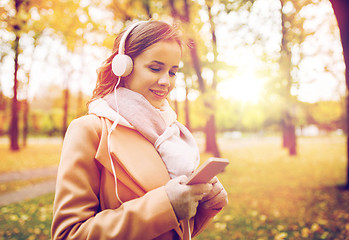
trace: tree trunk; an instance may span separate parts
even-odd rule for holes
[[[152,14],[150,8],[150,0],[142,0],[143,6],[146,12],[149,19],[153,18],[152,17]]]
[[[290,114],[287,109],[283,114],[281,127],[282,129],[282,136],[283,142],[282,144],[283,148],[287,148],[289,151],[289,155],[292,156],[296,155],[297,153],[297,140],[294,121],[292,114]]]
[[[282,138],[282,147],[284,148],[288,148],[289,144],[288,140],[289,138],[287,134],[288,134],[287,129],[285,118],[284,116],[281,121]]]
[[[206,152],[210,152],[216,157],[220,157],[220,153],[217,142],[216,135],[217,130],[216,132],[215,116],[216,108],[215,104],[216,96],[217,77],[216,70],[217,70],[215,66],[211,68],[211,69],[213,73],[213,76],[211,88],[212,89],[214,94],[212,96],[212,102],[208,103],[209,110],[210,114],[208,122],[206,124],[206,133],[207,137],[206,142]],[[212,41],[212,45],[214,58],[214,62],[216,62],[218,57],[217,43],[216,32],[215,28],[216,29],[212,14],[211,13],[212,1],[208,1],[206,0],[206,5],[209,18],[210,26]]]
[[[348,132],[349,124],[349,96],[347,96],[346,107],[346,115],[347,120],[346,120],[347,142],[347,162],[346,179],[346,188],[349,189],[349,130]],[[348,80],[348,75],[346,72],[346,77]],[[348,64],[345,66],[349,66]],[[348,89],[348,84],[347,87]]]
[[[14,83],[13,90],[12,107],[11,111],[12,115],[11,116],[11,120],[9,132],[10,136],[10,148],[13,152],[19,150],[18,137],[19,133],[18,118],[18,101],[17,97],[18,85],[17,72],[18,74],[18,65],[19,45],[19,38],[18,34],[19,26],[15,27],[16,31],[16,38],[14,44],[15,57],[14,60]]]
[[[210,115],[210,116],[206,125],[206,152],[209,152],[213,154],[215,158],[216,157],[221,157],[218,147],[216,139],[216,128],[215,119],[214,115]]]
[[[346,110],[347,118],[346,116],[347,146],[347,169],[346,177],[347,175],[346,184],[346,188],[348,188],[349,190],[349,98],[348,94],[349,90],[349,78],[348,73],[349,73],[348,69],[349,65],[349,29],[348,31],[349,25],[349,19],[348,15],[349,7],[349,1],[345,0],[331,0],[333,9],[337,19],[342,43],[344,59],[346,67],[346,72],[345,72],[347,92]]]
[[[289,154],[290,156],[294,156],[297,155],[297,140],[296,136],[295,127],[293,123],[292,123],[288,126],[289,136],[289,144],[288,148],[289,150]]]
[[[282,133],[283,147],[289,149],[289,155],[296,155],[297,151],[296,150],[296,142],[295,125],[293,117],[293,112],[288,109],[292,109],[293,101],[291,95],[291,89],[293,78],[292,80],[291,71],[292,64],[291,59],[291,55],[290,51],[287,46],[288,42],[287,41],[287,29],[285,25],[287,21],[286,16],[283,12],[284,0],[280,0],[281,8],[280,7],[281,20],[282,35],[281,44],[281,54],[279,63],[281,72],[280,71],[281,82],[286,81],[283,87],[284,91],[283,97],[285,98],[286,105],[289,105],[284,111],[282,118]]]
[[[216,138],[216,129],[215,122],[214,107],[211,103],[206,100],[205,106],[209,109],[208,112],[211,112],[213,109],[213,113],[210,113],[209,119],[206,123],[205,129],[206,137],[206,146],[205,151],[211,153],[216,157],[219,157],[220,155]],[[206,94],[206,88],[205,83],[202,77],[201,70],[201,66],[200,61],[198,56],[195,42],[191,39],[191,46],[190,51],[191,57],[195,71],[198,77],[199,88],[202,94]]]
[[[25,99],[23,102],[23,122],[22,139],[22,143],[23,147],[26,147],[27,145],[28,126],[28,120],[29,110],[29,106],[28,99]]]
[[[26,77],[27,81],[25,84],[24,89],[25,94],[23,102],[23,117],[22,122],[23,120],[22,138],[22,143],[23,147],[26,147],[27,145],[28,127],[29,109],[29,103],[28,99],[29,95],[29,90],[30,74],[30,70],[26,73]]]
[[[195,72],[198,78],[198,82],[200,91],[201,93],[205,93],[206,92],[206,88],[205,83],[202,77],[201,69],[201,65],[199,57],[197,51],[197,49],[195,41],[193,39],[189,39],[190,48],[190,52],[191,58]]]

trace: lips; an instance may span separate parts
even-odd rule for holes
[[[164,98],[166,97],[168,92],[163,90],[154,90],[150,89],[150,90],[155,96],[160,98]]]

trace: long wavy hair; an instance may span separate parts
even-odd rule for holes
[[[177,42],[182,49],[183,43],[178,27],[175,25],[172,26],[164,22],[160,21],[151,20],[146,22],[142,23],[134,28],[129,34],[125,43],[125,53],[133,59],[134,59],[152,45],[160,41],[169,41],[173,40]],[[115,55],[118,54],[118,50],[121,39],[126,30],[124,30],[115,38],[113,49],[113,53],[103,62],[101,67],[97,69],[97,81],[96,86],[93,92],[92,98],[88,104],[92,101],[96,99],[101,98],[113,91],[118,79],[118,77],[113,74],[112,69],[112,61]],[[122,77],[118,86],[124,86],[125,77]]]

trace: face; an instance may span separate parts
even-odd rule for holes
[[[134,67],[132,72],[125,80],[125,87],[131,90],[139,93],[143,95],[154,107],[159,108],[163,103],[170,92],[174,88],[176,75],[181,57],[181,49],[179,45],[176,41],[161,41],[152,45],[134,59]]]

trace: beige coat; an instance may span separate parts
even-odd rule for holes
[[[118,193],[123,205],[118,201],[115,192],[115,183],[107,148],[107,140],[108,130],[112,124],[110,120],[92,115],[88,115],[73,121],[69,127],[63,145],[61,159],[58,171],[52,225],[52,239],[94,239],[98,240],[109,239],[188,239],[188,222],[178,222],[163,186],[170,180],[166,167],[152,144],[135,130],[122,126],[117,126],[111,135],[110,144],[118,181]],[[190,225],[192,236],[198,235],[219,210],[213,210],[201,209],[199,204],[198,211],[194,219],[190,220]]]

